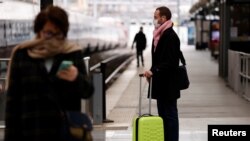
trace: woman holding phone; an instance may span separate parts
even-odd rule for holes
[[[7,88],[8,86],[7,95],[5,125],[6,126],[5,131],[4,141],[15,141],[19,140],[32,141],[44,141],[48,140],[63,141],[61,133],[62,117],[60,110],[58,110],[58,105],[65,110],[76,111],[80,111],[81,105],[81,98],[89,98],[92,94],[93,88],[87,76],[84,63],[82,59],[83,57],[80,48],[67,40],[67,34],[69,27],[68,15],[64,10],[56,6],[49,6],[49,7],[37,15],[34,22],[34,31],[36,36],[33,40],[22,43],[16,46],[13,50],[11,60],[8,71]],[[60,68],[61,63],[64,67]]]

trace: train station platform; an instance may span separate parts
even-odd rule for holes
[[[178,102],[180,133],[180,141],[207,141],[207,127],[211,124],[250,124],[250,102],[241,97],[232,91],[227,85],[225,81],[218,76],[218,60],[213,59],[210,55],[210,52],[206,50],[202,51],[197,51],[194,46],[183,45],[181,48],[186,59],[188,72],[190,79],[190,88],[181,92],[181,97]],[[151,62],[151,57],[150,50],[148,47],[144,53],[145,63],[145,67],[136,67],[136,58],[119,77],[106,92],[106,99],[107,119],[113,120],[113,123],[105,123],[101,125],[95,125],[93,134],[94,136],[94,141],[132,141],[132,119],[138,116],[139,90],[139,79],[138,74],[150,68]],[[142,86],[143,90],[142,113],[147,113],[148,109],[148,100],[146,97],[148,86],[146,80],[142,80],[143,84]],[[156,103],[153,99],[152,104],[152,113],[157,115]]]

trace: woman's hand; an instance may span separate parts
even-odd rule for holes
[[[69,68],[62,70],[58,71],[57,76],[58,78],[72,82],[73,81],[77,78],[78,73],[78,69],[73,65],[72,64]]]

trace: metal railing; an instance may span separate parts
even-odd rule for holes
[[[250,54],[236,51],[229,50],[228,65],[228,82],[230,86],[235,92],[243,97],[249,101],[250,101]]]
[[[250,54],[245,53],[241,53],[239,54],[240,56],[240,73],[239,71],[240,79],[240,84],[242,89],[241,94],[242,92],[243,97],[250,101]]]
[[[119,57],[120,57],[120,55],[116,55],[114,56],[113,56],[104,60],[101,62],[94,65],[95,66],[90,67],[90,72],[94,71],[95,70],[100,67],[101,67],[101,63],[103,62],[106,63],[107,63]]]
[[[109,122],[113,122],[115,121],[106,118],[106,86],[109,81],[112,80],[113,77],[132,60],[134,56],[129,57],[128,59],[121,64],[108,76],[106,76],[106,70],[107,64],[111,63],[113,61],[123,56],[121,55],[115,55],[117,56],[113,56],[90,68],[90,71],[93,71],[93,73],[94,87],[96,92],[93,96],[98,95],[99,98],[102,98],[102,100],[93,99],[95,100],[93,101],[99,101],[100,102],[94,102],[94,103],[100,104],[101,101],[102,108],[100,107],[92,107],[94,108],[93,111],[94,123],[99,124],[103,122],[105,123]],[[94,71],[96,68],[98,70],[99,67],[99,72]],[[95,111],[101,112],[103,113],[95,113]],[[99,109],[101,108],[102,110]],[[101,85],[100,83],[101,81]],[[96,117],[96,121],[95,119]]]
[[[124,69],[124,65],[125,67],[129,62],[133,60],[134,56],[132,56],[129,58],[116,68],[105,80],[105,84],[106,84],[120,71],[123,67]]]

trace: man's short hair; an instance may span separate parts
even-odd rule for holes
[[[166,16],[166,19],[169,20],[171,19],[172,15],[170,9],[165,6],[160,6],[162,7],[159,7],[155,10],[159,10],[160,14],[160,16]]]

